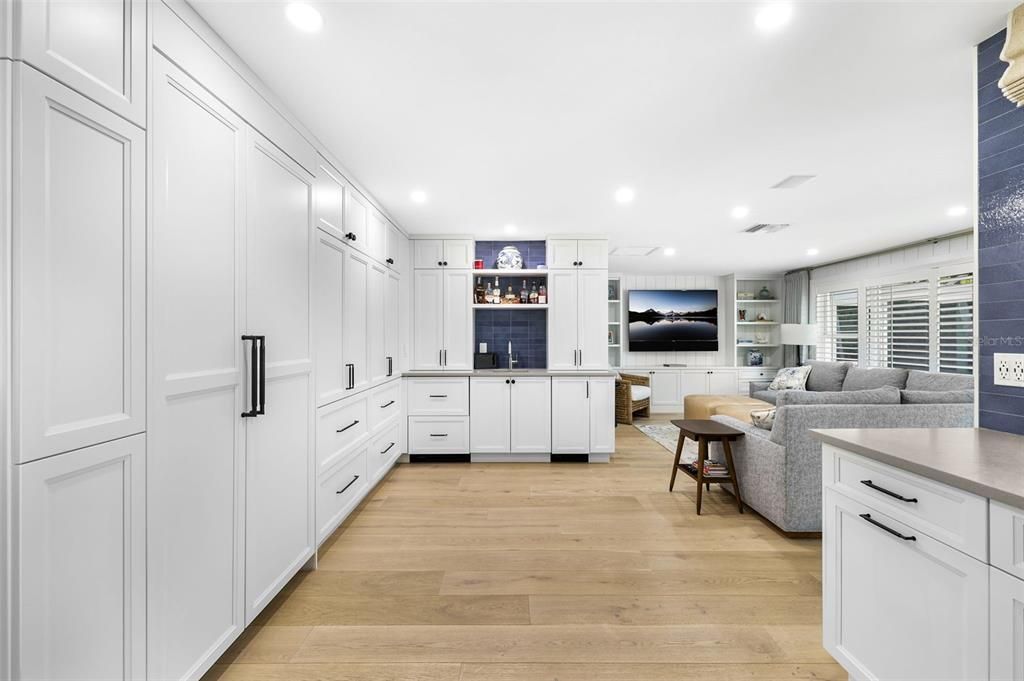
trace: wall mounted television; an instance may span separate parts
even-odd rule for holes
[[[717,351],[719,347],[718,334],[718,290],[631,290],[628,294],[628,348],[630,352],[701,351]]]

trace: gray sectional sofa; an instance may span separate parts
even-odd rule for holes
[[[839,428],[897,428],[970,427],[974,426],[973,377],[898,369],[865,369],[836,362],[808,362],[812,366],[805,391],[769,391],[766,384],[751,385],[751,396],[776,404],[776,417],[770,431],[728,416],[712,416],[713,420],[727,424],[746,434],[732,445],[743,501],[786,533],[816,533],[821,531],[821,444],[810,437],[810,429]],[[712,445],[713,457],[721,458],[720,445]]]

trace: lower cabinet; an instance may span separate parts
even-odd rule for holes
[[[666,368],[627,370],[623,372],[649,376],[651,386],[651,408],[653,412],[681,412],[684,397],[689,394],[735,394],[738,388],[736,369],[726,368],[692,369]]]
[[[409,418],[409,454],[469,454],[469,416],[419,416]]]
[[[17,566],[15,626],[18,678],[55,680],[88,679],[146,679],[146,621],[145,435],[136,435],[15,467],[15,481],[19,503],[15,540]]]
[[[609,453],[614,452],[614,377],[552,377],[552,454],[576,454]]]
[[[551,379],[546,377],[529,377],[518,376],[506,378],[492,377],[471,378],[470,383],[470,453],[511,453],[534,454],[551,452]]]
[[[365,444],[357,448],[319,479],[317,489],[316,519],[317,529],[317,544],[321,544],[341,523],[360,501],[370,485],[367,473],[367,448]]]
[[[990,680],[995,681],[1024,681],[1024,581],[1008,574],[994,567],[989,567],[990,579],[989,629],[990,633]]]

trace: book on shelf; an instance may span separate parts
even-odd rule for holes
[[[713,461],[705,461],[703,474],[705,478],[712,477],[719,477],[726,478],[730,477],[728,469],[724,464]],[[683,468],[693,476],[697,476],[697,467],[696,462],[682,464]]]

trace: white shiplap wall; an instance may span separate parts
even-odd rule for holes
[[[733,337],[731,320],[725,315],[731,304],[727,287],[728,277],[700,275],[625,275],[620,275],[622,290],[622,321],[627,322],[626,305],[629,290],[674,289],[717,289],[719,296],[719,352],[628,352],[628,332],[625,325],[622,330],[622,367],[651,367],[666,364],[684,364],[690,367],[732,366]]]
[[[856,284],[876,278],[959,262],[973,262],[975,254],[973,233],[963,234],[875,255],[871,255],[817,268],[811,269],[811,285],[812,293],[818,290],[833,290],[830,285],[838,282]]]

